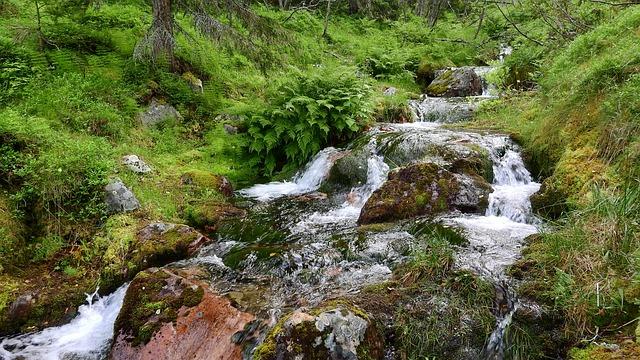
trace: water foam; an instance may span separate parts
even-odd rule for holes
[[[104,297],[98,297],[96,293],[87,296],[87,304],[79,307],[78,316],[69,323],[61,326],[48,328],[38,332],[5,339],[0,344],[0,358],[8,360],[18,359],[37,360],[58,360],[70,358],[95,359],[101,359],[106,353],[113,335],[114,324],[123,302],[127,287],[127,285],[121,287],[113,293]]]

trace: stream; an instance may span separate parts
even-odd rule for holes
[[[471,147],[486,150],[492,164],[493,180],[485,214],[467,214],[455,211],[437,217],[435,221],[463,232],[470,244],[456,248],[456,267],[469,270],[492,282],[505,298],[505,305],[496,315],[496,326],[482,354],[483,359],[504,359],[504,333],[520,303],[511,288],[512,281],[505,273],[506,268],[519,258],[524,239],[538,231],[542,223],[532,214],[529,197],[540,188],[523,163],[519,147],[504,135],[453,130],[442,125],[468,119],[480,102],[496,97],[486,83],[483,95],[469,98],[433,98],[425,96],[410,102],[417,122],[405,124],[378,124],[345,149],[327,148],[321,151],[292,180],[258,185],[237,192],[250,212],[246,218],[223,226],[218,232],[216,241],[201,250],[195,257],[167,265],[171,267],[198,265],[206,268],[211,276],[211,285],[220,293],[241,298],[243,307],[272,326],[283,315],[301,306],[314,307],[329,299],[357,293],[366,286],[381,283],[390,279],[394,268],[408,260],[417,240],[401,225],[366,235],[364,239],[358,233],[358,221],[361,211],[372,194],[384,184],[390,171],[398,167],[427,159],[433,162],[446,161],[432,149],[444,150],[465,155]],[[88,303],[80,307],[78,316],[68,324],[33,333],[3,339],[0,344],[0,358],[8,359],[104,359],[113,335],[113,326],[127,289],[125,285],[111,294],[101,298],[88,294]],[[349,185],[336,185],[331,177],[337,162],[346,157],[353,160],[352,170],[361,179]],[[482,77],[492,69],[483,67],[473,69]]]

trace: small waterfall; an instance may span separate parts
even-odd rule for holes
[[[377,141],[374,136],[367,146],[370,154],[367,160],[367,180],[365,184],[354,188],[346,195],[346,200],[337,208],[324,213],[320,212],[313,213],[307,218],[299,222],[292,230],[295,233],[300,233],[306,231],[314,232],[316,227],[319,225],[329,224],[346,221],[355,223],[360,213],[366,202],[377,189],[386,181],[389,170],[389,166],[384,161],[384,157],[377,153]]]
[[[508,139],[504,138],[499,138],[497,148],[494,143],[490,149],[493,162],[494,182],[493,187],[494,191],[489,198],[489,205],[485,215],[490,216],[502,216],[519,223],[534,224],[538,224],[539,220],[533,215],[531,209],[530,196],[537,192],[541,185],[532,181],[531,174],[526,168],[520,154],[511,148],[509,148]]]
[[[424,122],[453,123],[470,119],[478,108],[479,104],[486,100],[495,98],[497,94],[497,89],[486,80],[486,76],[496,67],[488,66],[479,66],[477,67],[470,67],[481,79],[483,88],[483,92],[481,96],[458,97],[430,97],[424,94],[420,100],[411,100],[409,104],[414,116],[415,121]]]
[[[255,199],[264,202],[285,196],[302,194],[314,191],[318,189],[323,181],[327,176],[333,164],[339,156],[339,151],[332,147],[328,147],[319,152],[309,163],[304,170],[296,175],[291,181],[277,182],[273,182],[266,184],[259,184],[246,189],[240,190],[239,193],[243,196]]]
[[[4,339],[0,344],[0,358],[8,360],[46,360],[77,359],[90,360],[103,358],[108,349],[113,333],[113,326],[123,302],[127,287],[127,285],[121,287],[113,293],[104,297],[98,297],[97,292],[87,296],[87,304],[79,307],[77,317],[68,324],[57,327],[48,328],[38,332]]]

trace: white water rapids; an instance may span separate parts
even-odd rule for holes
[[[57,327],[52,327],[36,333],[21,335],[16,337],[4,339],[0,344],[0,358],[8,360],[50,360],[71,359],[86,360],[102,358],[113,335],[113,325],[123,302],[127,287],[126,285],[121,287],[113,293],[104,297],[98,297],[96,293],[87,296],[87,304],[79,307],[77,317],[67,324]]]

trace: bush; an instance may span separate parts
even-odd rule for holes
[[[247,146],[249,152],[259,159],[266,174],[272,174],[274,170],[282,168],[284,163],[292,167],[298,167],[325,146],[346,141],[356,134],[368,121],[372,110],[370,86],[367,81],[355,75],[355,69],[347,67],[311,69],[308,73],[299,73],[291,80],[287,81],[268,97],[273,101],[263,109],[248,114],[248,133],[250,142]]]

